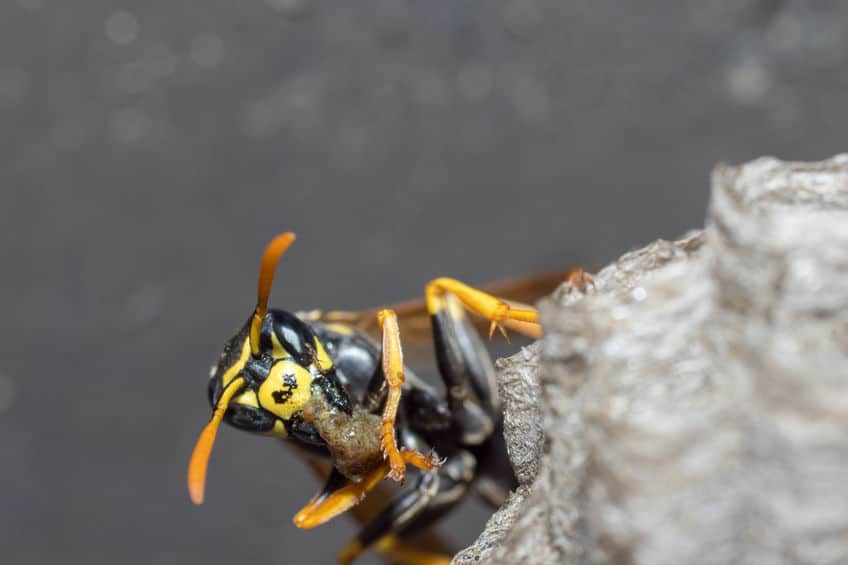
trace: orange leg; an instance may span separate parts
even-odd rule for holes
[[[590,274],[585,272],[582,268],[578,268],[569,274],[567,281],[574,288],[585,293],[589,287],[594,287],[594,278]]]
[[[401,387],[404,381],[403,360],[397,318],[395,312],[389,309],[383,309],[378,314],[378,320],[382,329],[382,366],[385,380],[388,387],[388,392],[381,423],[381,445],[384,457],[388,463],[389,467],[388,476],[396,481],[403,481],[406,464],[410,464],[423,470],[429,470],[438,466],[440,461],[434,456],[426,456],[417,452],[399,449],[396,442],[395,427],[396,416],[401,393]]]
[[[377,543],[376,549],[381,552],[385,553],[397,562],[406,565],[449,565],[452,559],[451,556],[424,551],[404,545],[403,541],[394,536],[390,535],[385,537]]]
[[[452,560],[451,556],[429,552],[407,546],[403,542],[393,535],[388,535],[381,539],[374,548],[390,557],[393,563],[407,565],[449,565]],[[337,557],[339,565],[350,565],[365,550],[357,540],[352,540],[339,553]]]
[[[388,465],[384,463],[378,467],[357,484],[351,482],[329,494],[321,493],[314,498],[294,516],[293,521],[298,528],[310,529],[320,525],[345,512],[357,504],[365,497],[366,493],[376,485],[385,477],[389,470]]]
[[[513,308],[506,302],[454,279],[442,277],[432,280],[427,285],[425,291],[429,314],[434,315],[444,306],[443,295],[448,292],[456,296],[467,309],[491,321],[489,332],[490,339],[496,328],[506,337],[506,327],[534,337],[541,336],[541,328],[538,322],[538,312],[531,308]]]
[[[297,527],[305,529],[314,528],[347,511],[360,502],[390,471],[389,462],[384,462],[370,473],[359,483],[348,482],[343,486],[330,493],[323,492],[315,497],[293,517],[293,522]],[[411,464],[422,469],[429,470],[439,466],[440,462],[433,457],[429,457],[413,451],[402,449],[398,451],[403,466]]]

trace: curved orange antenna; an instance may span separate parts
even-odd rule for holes
[[[223,418],[229,403],[233,396],[242,389],[246,382],[243,377],[237,377],[224,390],[214,410],[212,417],[199,436],[189,462],[187,480],[190,498],[194,504],[199,505],[203,503],[208,462],[219,426]]]
[[[262,321],[267,311],[267,305],[277,264],[280,258],[295,240],[295,234],[291,232],[286,232],[276,236],[267,245],[263,253],[258,279],[257,302],[250,328],[250,338],[251,350],[254,355],[259,355],[259,337]]]

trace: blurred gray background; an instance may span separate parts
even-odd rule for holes
[[[266,239],[282,230],[295,230],[300,238],[282,264],[271,303],[281,308],[359,308],[421,295],[424,282],[441,274],[478,282],[572,264],[598,265],[656,237],[673,237],[702,224],[710,169],[718,160],[742,161],[768,153],[791,159],[819,159],[845,150],[848,41],[848,4],[833,1],[647,0],[639,2],[544,0],[370,0],[112,1],[8,0],[0,5],[0,545],[3,563],[328,563],[355,529],[345,518],[314,531],[297,531],[289,519],[320,484],[291,454],[270,441],[223,428],[211,462],[206,505],[191,507],[184,483],[187,455],[210,412],[206,399],[207,370],[226,338],[252,309],[258,258]],[[448,531],[459,544],[471,541],[487,516],[472,504],[449,521]]]

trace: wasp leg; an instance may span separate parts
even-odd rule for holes
[[[467,315],[458,298],[449,292],[444,295],[430,300],[431,322],[439,371],[447,390],[447,399],[455,429],[460,441],[471,448],[478,462],[478,472],[473,486],[478,494],[495,507],[500,506],[511,488],[516,486],[515,478],[506,453],[506,446],[504,442],[495,370],[489,354],[477,330]]]
[[[453,559],[450,555],[426,551],[407,544],[402,540],[393,535],[388,535],[379,541],[375,546],[376,550],[388,556],[394,565],[449,565]],[[359,545],[358,540],[353,540],[345,546],[338,556],[338,562],[342,565],[350,565],[365,549]]]
[[[405,545],[404,539],[432,523],[456,505],[470,488],[476,463],[475,458],[468,451],[460,451],[448,459],[441,468],[422,472],[412,489],[402,493],[387,507],[362,529],[358,536],[345,545],[338,555],[339,564],[348,565],[369,547],[373,545],[380,551],[386,553],[399,562],[414,565],[436,565],[450,562],[450,557],[427,552]]]
[[[569,274],[566,280],[571,286],[573,288],[584,293],[590,288],[595,288],[594,277],[590,274],[586,272],[581,268],[577,268]]]
[[[492,434],[499,410],[495,370],[488,352],[458,299],[451,292],[440,296],[430,296],[428,303],[431,313],[431,323],[438,369],[446,389],[448,405],[455,428],[460,434],[459,440],[466,445],[480,445]]]
[[[294,516],[293,521],[296,526],[303,529],[312,529],[349,510],[361,502],[369,491],[375,487],[380,481],[390,473],[390,468],[387,461],[368,474],[360,483],[353,483],[339,473],[334,469],[321,491],[305,506]],[[404,466],[410,464],[420,469],[434,470],[440,466],[441,462],[417,452],[403,448],[398,451]]]
[[[381,445],[384,457],[387,461],[389,466],[388,476],[396,481],[402,481],[405,473],[405,468],[407,463],[424,470],[431,470],[439,465],[439,461],[434,455],[426,456],[418,452],[399,450],[397,446],[395,427],[398,406],[401,394],[401,387],[404,381],[404,371],[399,331],[395,312],[389,309],[378,312],[378,319],[382,329],[382,370],[388,390],[381,422]]]
[[[379,483],[386,475],[389,469],[387,464],[383,464],[367,475],[360,483],[352,483],[334,468],[323,489],[305,506],[294,516],[293,521],[298,528],[309,529],[316,527],[345,512],[357,504],[365,497],[366,493]]]
[[[448,430],[452,424],[452,415],[448,402],[440,392],[411,375],[407,373],[401,400],[403,411],[399,413],[395,428],[398,443],[412,449],[420,449],[416,446],[414,447],[403,438],[404,429],[410,422],[414,422],[417,430],[433,432]],[[377,414],[381,412],[387,396],[386,384],[381,365],[378,364],[368,383],[361,402],[363,408],[373,414]],[[429,449],[426,445],[422,449]]]
[[[489,337],[498,328],[506,338],[506,328],[514,329],[531,337],[537,337],[541,335],[541,328],[538,323],[538,311],[531,308],[513,308],[506,302],[455,279],[443,277],[432,280],[428,283],[425,290],[429,313],[434,314],[433,305],[438,303],[438,298],[450,293],[456,295],[466,308],[490,320]]]
[[[400,539],[395,536],[388,536],[379,541],[375,548],[390,557],[393,563],[403,565],[449,565],[452,560],[452,556],[418,549],[405,543],[404,540]]]

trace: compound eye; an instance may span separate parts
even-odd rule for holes
[[[275,357],[290,356],[303,366],[307,366],[312,363],[314,354],[313,343],[315,338],[308,326],[295,316],[285,311],[274,311],[272,318],[272,330],[271,345]],[[280,346],[283,351],[279,351]]]
[[[293,414],[303,409],[304,405],[309,401],[311,394],[312,375],[309,371],[290,359],[277,361],[272,367],[267,377],[260,386],[258,392],[258,400],[262,408],[272,413],[283,420],[290,420]]]

